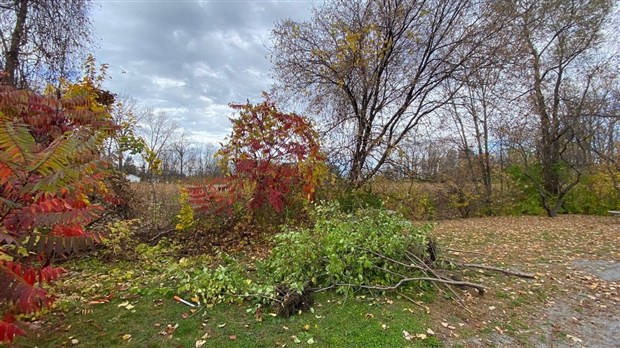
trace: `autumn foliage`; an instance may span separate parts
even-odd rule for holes
[[[99,234],[87,232],[86,226],[99,216],[103,208],[90,202],[89,197],[106,197],[106,188],[102,183],[108,172],[108,165],[99,155],[104,140],[113,134],[116,128],[102,100],[102,93],[98,93],[89,79],[80,84],[66,86],[63,98],[39,94],[6,86],[0,86],[0,282],[0,304],[6,311],[0,323],[0,341],[10,341],[17,335],[23,335],[24,331],[15,324],[15,315],[23,313],[32,313],[50,305],[53,300],[41,286],[59,277],[63,269],[51,265],[52,259],[87,248],[100,240]]]
[[[320,151],[316,133],[308,119],[293,113],[284,113],[279,111],[273,101],[265,94],[265,101],[259,104],[231,104],[232,108],[238,111],[238,116],[231,119],[233,126],[231,135],[218,153],[219,164],[227,175],[222,178],[214,178],[186,186],[183,190],[178,229],[196,226],[202,231],[208,231],[210,238],[217,242],[236,240],[253,232],[264,232],[263,222],[275,226],[279,220],[274,218],[286,208],[297,207],[286,211],[294,214],[304,201],[312,201],[317,187],[325,171],[324,158]]]
[[[268,205],[278,212],[282,211],[291,195],[299,195],[308,200],[313,200],[316,187],[325,171],[323,163],[324,159],[320,151],[317,135],[308,119],[294,113],[284,113],[278,110],[274,102],[265,94],[265,101],[256,105],[250,103],[242,104],[230,104],[231,107],[239,112],[239,117],[231,119],[234,129],[228,141],[219,151],[220,163],[226,172],[230,173],[231,179],[244,186],[244,191],[250,191],[249,207],[254,210]]]

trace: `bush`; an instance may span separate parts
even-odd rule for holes
[[[338,200],[341,210],[348,213],[352,212],[359,209],[374,208],[374,209],[383,208],[383,204],[382,200],[379,196],[375,194],[370,191],[362,190],[349,190],[339,197]]]
[[[270,275],[274,284],[283,283],[300,292],[308,282],[317,287],[327,287],[348,284],[353,286],[362,284],[383,286],[392,284],[401,279],[397,274],[411,273],[386,259],[404,260],[407,251],[422,258],[426,257],[427,236],[430,229],[429,225],[419,228],[414,227],[412,223],[395,214],[388,214],[385,210],[372,208],[359,210],[349,214],[343,213],[338,204],[317,206],[313,214],[315,225],[311,228],[285,228],[285,232],[275,236],[275,244],[271,256],[264,264],[263,272]],[[339,291],[348,291],[351,287],[339,287]]]
[[[611,176],[605,172],[601,171],[595,173],[583,176],[580,183],[572,190],[567,194],[566,198],[565,207],[569,213],[584,214],[593,214],[604,215],[610,210],[615,210],[618,206],[619,201],[617,193],[614,189]]]
[[[270,207],[278,214],[293,202],[301,200],[313,201],[316,189],[325,173],[324,157],[320,150],[318,135],[308,119],[296,114],[280,112],[268,95],[264,93],[265,101],[256,105],[250,103],[229,105],[239,112],[239,117],[231,119],[233,130],[227,142],[218,152],[219,162],[225,172],[229,172],[233,184],[249,192],[248,208],[254,212],[264,207]]]

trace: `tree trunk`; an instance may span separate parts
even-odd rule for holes
[[[10,47],[6,54],[5,61],[6,62],[5,69],[7,74],[3,78],[3,82],[8,85],[12,86],[16,86],[16,72],[18,68],[20,48],[25,31],[25,24],[28,12],[28,0],[16,0],[17,11],[16,20],[14,29],[11,35]]]

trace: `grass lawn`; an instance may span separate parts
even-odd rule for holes
[[[440,346],[440,342],[427,333],[430,318],[424,308],[398,296],[377,296],[363,295],[346,297],[330,292],[316,293],[312,308],[300,314],[285,318],[277,317],[269,307],[263,307],[247,302],[200,307],[193,309],[172,299],[173,293],[150,284],[140,285],[157,271],[135,263],[104,264],[97,261],[89,260],[65,265],[73,274],[57,286],[60,292],[56,308],[35,321],[29,337],[17,339],[16,345],[23,347],[194,347],[307,347],[427,347]],[[407,340],[403,331],[410,333]],[[418,333],[426,336],[415,337]]]

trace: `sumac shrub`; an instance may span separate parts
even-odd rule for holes
[[[313,200],[316,188],[325,172],[324,158],[320,151],[318,136],[308,119],[293,113],[285,113],[278,110],[274,102],[265,94],[265,101],[256,105],[250,103],[242,104],[230,104],[231,107],[239,112],[239,116],[232,119],[233,129],[227,143],[218,151],[219,161],[225,172],[229,172],[233,184],[242,186],[241,192],[249,191],[248,207],[255,211],[267,205],[277,212],[281,212],[292,200],[299,199]]]
[[[0,87],[0,298],[7,310],[0,322],[0,341],[11,341],[15,335],[23,335],[24,331],[16,325],[15,317],[20,314],[35,312],[50,305],[53,300],[41,286],[55,279],[63,270],[50,264],[54,258],[87,248],[100,240],[99,234],[87,232],[86,226],[102,213],[103,207],[91,203],[91,197],[102,197],[103,201],[115,202],[108,194],[103,182],[109,172],[108,165],[99,155],[104,140],[113,134],[116,128],[104,104],[100,102],[102,92],[96,89],[91,79],[86,78],[81,84],[67,86],[62,98],[38,94],[5,86]]]

